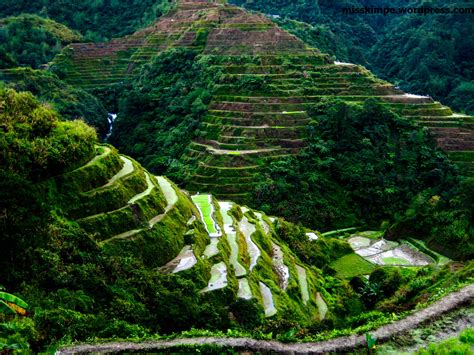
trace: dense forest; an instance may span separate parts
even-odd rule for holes
[[[112,137],[111,142],[124,152],[137,157],[147,167],[160,174],[166,172],[172,176],[174,172],[182,177],[184,167],[179,165],[179,160],[188,144],[198,133],[199,124],[206,111],[211,98],[210,89],[217,73],[212,73],[205,69],[205,64],[195,60],[197,53],[190,50],[182,49],[166,51],[156,57],[153,61],[143,67],[139,75],[133,81],[129,87],[120,90],[119,106],[120,118],[115,126],[116,133]]]
[[[137,29],[153,21],[171,8],[172,1],[166,0],[160,1],[148,0],[144,1],[138,0],[119,1],[101,0],[90,0],[77,2],[71,1],[49,0],[33,1],[23,0],[19,1],[13,0],[5,0],[0,11],[0,17],[15,16],[24,13],[33,13],[45,18],[49,18],[65,25],[82,33],[85,41],[101,41],[122,36],[132,33]]]
[[[262,173],[261,182],[256,192],[256,204],[262,209],[323,230],[330,230],[351,225],[366,224],[378,228],[380,221],[397,221],[398,229],[391,232],[396,238],[412,235],[435,242],[437,248],[457,257],[472,258],[474,251],[472,221],[472,202],[473,180],[467,180],[460,185],[457,169],[440,149],[436,149],[426,131],[400,118],[376,102],[366,101],[363,107],[351,106],[341,102],[329,100],[313,107],[311,113],[316,119],[308,128],[308,146],[301,151],[299,155],[273,163]],[[465,243],[462,250],[448,247]]]
[[[142,257],[111,253],[96,243],[94,234],[88,233],[68,217],[64,202],[71,198],[74,189],[91,181],[74,179],[75,175],[94,154],[94,146],[99,142],[93,129],[80,121],[64,122],[55,111],[42,105],[29,93],[18,93],[11,89],[0,89],[0,104],[5,107],[0,116],[3,128],[0,134],[0,158],[2,162],[0,197],[3,214],[0,219],[4,247],[0,253],[0,266],[7,271],[1,278],[2,286],[15,292],[20,298],[10,295],[8,300],[27,308],[30,313],[14,316],[0,311],[0,343],[3,349],[42,351],[55,344],[94,339],[128,338],[143,339],[158,333],[164,335],[190,329],[194,327],[214,331],[232,329],[238,334],[261,334],[294,341],[312,336],[350,334],[353,329],[366,330],[394,319],[394,311],[409,309],[414,301],[428,293],[434,295],[438,288],[451,289],[470,280],[472,265],[460,268],[454,274],[447,266],[440,268],[374,268],[367,281],[364,277],[341,278],[331,266],[334,260],[351,252],[347,243],[337,239],[323,238],[317,244],[302,237],[306,228],[281,221],[276,230],[280,243],[286,243],[302,261],[318,267],[319,284],[331,306],[332,316],[323,322],[316,320],[309,322],[293,312],[286,312],[283,319],[263,320],[261,306],[254,300],[233,302],[231,294],[226,292],[203,298],[198,291],[205,271],[199,268],[191,272],[180,274],[160,274]],[[83,178],[100,180],[100,176],[79,174]],[[229,309],[236,315],[233,319],[228,317]],[[263,262],[259,268],[268,268]],[[0,297],[7,297],[3,291]]]
[[[15,89],[19,91],[28,91],[32,93],[42,100],[49,103],[61,114],[63,119],[71,120],[78,119],[83,119],[88,123],[97,129],[101,136],[105,136],[109,128],[107,122],[103,117],[107,117],[107,111],[103,103],[99,99],[82,89],[74,87],[61,80],[52,72],[21,67],[22,68],[12,68],[6,71],[0,72],[0,79],[4,85]]]
[[[19,66],[27,66],[36,68],[49,62],[54,56],[60,52],[64,45],[82,40],[82,36],[78,32],[70,30],[69,28],[52,20],[33,15],[20,15],[22,16],[5,18],[0,20],[0,69],[9,68]]]

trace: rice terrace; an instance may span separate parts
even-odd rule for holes
[[[376,0],[312,1],[221,0],[27,1],[0,0],[0,237],[0,267],[0,353],[117,353],[134,352],[231,354],[244,353],[473,354],[474,345],[474,226],[474,156],[473,13],[469,1]],[[353,10],[372,6],[384,7],[389,15]]]

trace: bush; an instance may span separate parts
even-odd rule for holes
[[[257,299],[246,300],[242,299],[238,299],[235,303],[231,305],[230,309],[234,315],[237,319],[239,323],[244,329],[251,330],[262,325],[264,322],[264,312],[263,308],[260,304]]]
[[[97,139],[95,131],[81,121],[69,122],[60,122],[56,112],[42,105],[29,93],[18,93],[10,89],[4,90],[0,91],[0,106],[5,108],[0,114],[0,122],[4,129],[0,133],[0,158],[5,169],[35,181],[63,173],[67,170],[82,164],[95,154],[94,144]]]
[[[389,298],[399,289],[403,282],[403,278],[398,268],[384,268],[378,268],[372,272],[369,278],[369,283],[374,283],[379,285],[381,294],[380,297],[383,298]]]

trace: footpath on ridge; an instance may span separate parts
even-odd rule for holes
[[[283,343],[276,341],[257,340],[248,338],[205,337],[189,338],[178,338],[170,340],[160,340],[137,343],[127,342],[114,342],[102,344],[90,345],[85,344],[62,348],[55,354],[97,353],[149,351],[184,346],[197,346],[210,345],[243,349],[253,351],[270,351],[286,353],[319,353],[345,351],[366,346],[365,335],[353,335],[320,342],[302,343]],[[386,340],[393,336],[414,328],[428,321],[468,303],[472,303],[474,296],[474,285],[470,285],[448,295],[424,309],[418,311],[403,319],[381,327],[370,334],[380,342]]]

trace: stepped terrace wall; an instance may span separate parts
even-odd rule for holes
[[[72,45],[56,58],[54,65],[63,70],[66,80],[87,88],[100,87],[119,83],[137,74],[142,64],[161,51],[175,47],[193,48],[201,54],[210,68],[222,73],[216,83],[207,116],[203,119],[201,130],[206,133],[190,145],[182,158],[185,163],[194,167],[187,179],[186,187],[193,192],[202,191],[214,193],[217,197],[245,202],[258,181],[251,179],[257,176],[259,167],[290,154],[296,154],[305,144],[306,128],[311,121],[307,111],[311,105],[329,97],[355,103],[362,103],[369,98],[376,98],[401,115],[429,128],[438,145],[453,155],[453,159],[463,167],[466,175],[472,174],[472,160],[469,153],[474,150],[473,118],[455,114],[448,108],[428,97],[406,94],[389,83],[379,79],[362,66],[336,62],[277,26],[264,16],[218,2],[180,1],[175,9],[152,26],[127,37],[100,44],[84,44]],[[226,173],[225,177],[218,176],[224,169]]]

